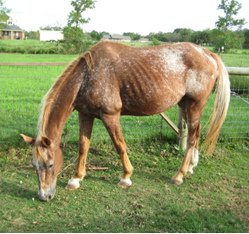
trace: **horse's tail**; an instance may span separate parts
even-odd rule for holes
[[[215,54],[212,54],[212,55],[216,61],[218,66],[219,75],[217,83],[216,92],[216,97],[212,113],[210,117],[210,122],[206,138],[203,145],[204,149],[207,149],[208,154],[213,152],[215,148],[219,136],[220,130],[220,129],[226,117],[230,100],[230,82],[228,73],[225,66],[219,56]]]

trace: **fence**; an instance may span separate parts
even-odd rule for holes
[[[19,133],[23,133],[32,136],[36,136],[37,132],[36,124],[38,120],[41,99],[49,89],[58,75],[64,70],[68,63],[0,63],[0,72],[0,144],[5,143],[9,141],[14,142],[20,141]],[[249,139],[249,75],[248,68],[242,69],[244,72],[234,72],[234,69],[228,68],[228,70],[231,75],[231,89],[232,93],[229,111],[225,122],[222,127],[219,141],[227,141],[235,139]],[[176,138],[176,133],[169,126],[159,115],[147,117],[133,117],[127,116],[121,117],[121,122],[122,128],[126,142],[135,141],[143,141],[149,139]],[[67,122],[62,137],[62,141],[78,141],[78,120],[77,113],[73,113]],[[92,136],[92,141],[109,141],[109,137],[101,121],[96,120],[94,124],[94,128]],[[211,113],[215,96],[212,94],[209,99],[202,116],[201,123],[203,127],[202,134],[203,139],[207,128],[205,125]],[[177,127],[178,115],[178,108],[177,105],[164,113]]]

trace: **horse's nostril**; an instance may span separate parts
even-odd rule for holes
[[[52,198],[52,196],[50,194],[48,197],[48,200],[51,200]]]

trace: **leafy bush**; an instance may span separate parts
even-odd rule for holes
[[[225,47],[226,51],[229,51],[229,53],[231,49],[241,49],[243,45],[244,41],[245,40],[243,35],[241,34],[236,33],[231,31],[228,31],[222,38],[222,39],[216,42],[215,43],[215,47],[216,51],[223,46]]]
[[[152,45],[155,46],[160,45],[162,44],[158,41],[160,40],[157,40],[154,36],[152,39]]]
[[[55,43],[43,42],[37,41],[33,41],[33,43],[29,43],[29,41],[1,41],[0,44],[0,53],[10,53],[31,54],[78,54],[83,53],[93,46],[96,42],[91,41],[75,40],[62,40]]]

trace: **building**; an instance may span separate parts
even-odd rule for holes
[[[136,42],[141,42],[148,43],[149,41],[149,39],[147,38],[141,38]]]
[[[0,38],[4,39],[15,40],[23,40],[25,36],[25,31],[18,26],[14,24],[13,25],[13,20],[10,16],[8,20],[6,21],[8,22],[2,22],[3,28],[0,29]]]
[[[63,31],[59,31],[43,30],[39,30],[40,37],[40,41],[54,41],[63,40],[64,38]]]
[[[131,37],[129,36],[125,36],[117,34],[115,34],[105,35],[107,34],[103,35],[102,40],[118,41],[127,42],[131,42]]]
[[[129,36],[125,36],[118,34],[105,34],[103,35],[101,40],[117,41],[127,42],[131,42],[131,37]],[[147,38],[139,38],[141,39],[137,40],[137,42],[141,42],[148,43],[149,41],[149,39]]]

